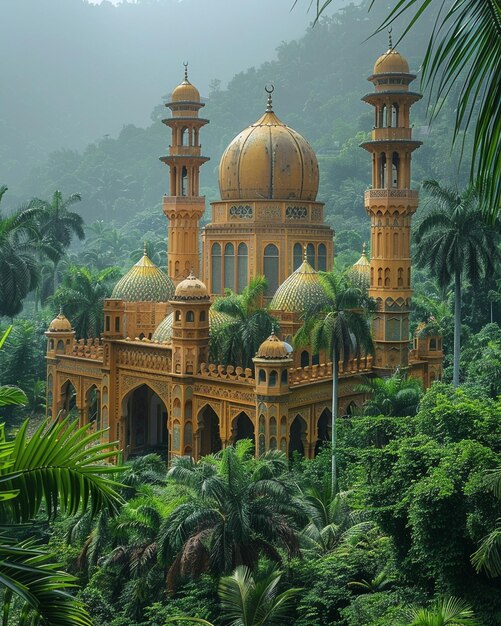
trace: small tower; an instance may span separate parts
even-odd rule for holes
[[[270,449],[280,449],[287,454],[288,448],[288,429],[287,425],[288,405],[290,391],[288,375],[293,363],[292,349],[290,345],[282,341],[272,332],[271,336],[261,344],[257,353],[253,359],[256,375],[256,405],[257,425],[256,450],[259,455]]]
[[[407,367],[409,359],[409,316],[411,300],[411,270],[410,247],[411,218],[418,206],[418,192],[411,189],[411,154],[422,142],[413,140],[409,119],[411,106],[421,98],[420,94],[409,91],[409,84],[417,77],[409,72],[408,62],[393,48],[390,35],[389,50],[376,61],[373,74],[367,79],[374,84],[375,91],[366,95],[362,99],[374,107],[375,119],[371,139],[361,145],[372,155],[372,187],[365,194],[365,207],[371,219],[370,295],[378,301],[379,311],[374,320],[374,335],[376,347],[375,370],[384,375],[389,374],[397,367]]]
[[[170,172],[169,194],[163,197],[163,210],[169,221],[168,232],[168,273],[175,284],[187,277],[191,270],[199,275],[199,253],[198,249],[199,229],[199,221],[205,211],[205,197],[199,195],[199,169],[209,158],[201,155],[201,148],[199,140],[199,130],[209,121],[198,117],[199,109],[205,105],[200,100],[200,92],[188,81],[187,64],[185,62],[185,77],[183,82],[173,91],[170,102],[165,105],[172,110],[172,117],[162,120],[172,130],[172,138],[168,156],[160,159],[169,166]]]
[[[191,273],[186,279],[180,282],[176,288],[174,299],[169,303],[173,306],[172,343],[172,355],[173,373],[183,375],[193,375],[198,373],[201,363],[207,362],[208,356],[209,332],[209,317],[210,299],[206,286]]]
[[[70,354],[72,353],[75,334],[70,322],[65,316],[61,306],[59,314],[51,321],[45,334],[48,339],[47,352],[47,358],[55,358],[60,354]]]

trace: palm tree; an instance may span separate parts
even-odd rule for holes
[[[41,251],[50,252],[48,247],[43,246],[36,222],[39,211],[34,208],[23,208],[16,211],[7,217],[0,216],[0,316],[6,315],[12,317],[21,311],[23,299],[38,283],[40,276],[37,259]],[[0,200],[7,190],[4,185],[0,190]]]
[[[13,598],[16,597],[21,606],[19,625],[43,624],[92,626],[92,621],[83,605],[69,593],[76,587],[76,579],[60,570],[58,565],[52,562],[52,555],[32,540],[20,541],[6,534],[6,529],[21,524],[25,529],[43,508],[50,519],[58,508],[69,515],[87,509],[93,514],[105,509],[114,516],[122,504],[122,500],[115,490],[116,483],[106,476],[121,469],[116,466],[103,465],[103,460],[116,458],[118,452],[112,451],[113,444],[99,444],[102,432],[91,433],[88,426],[78,429],[77,424],[64,420],[51,423],[45,420],[28,440],[27,434],[28,420],[23,424],[13,440],[6,440],[3,424],[0,430],[0,447],[2,458],[0,469],[0,480],[2,487],[0,494],[0,523],[4,529],[0,536],[0,586],[3,590],[3,623],[8,624]],[[27,398],[18,387],[1,386],[0,391],[0,406],[26,404]],[[0,340],[0,349],[10,331],[10,327]]]
[[[397,371],[391,377],[386,379],[378,378],[371,378],[356,386],[355,390],[370,396],[368,400],[364,403],[363,409],[365,415],[377,416],[381,415],[389,417],[394,416],[402,417],[416,415],[423,392],[421,380],[411,377],[407,377],[404,373]]]
[[[197,463],[188,458],[175,458],[168,479],[189,492],[190,498],[175,509],[167,519],[167,539],[175,558],[167,576],[170,587],[179,575],[197,576],[204,572],[209,571],[216,575],[227,574],[240,564],[254,569],[261,554],[276,562],[281,562],[283,550],[289,555],[298,554],[298,540],[296,532],[296,521],[300,512],[297,505],[292,500],[291,487],[282,477],[287,467],[287,457],[280,451],[270,451],[257,460],[251,455],[252,443],[248,440],[242,440],[234,447],[228,447],[216,455],[207,456]]]
[[[477,572],[484,571],[490,576],[494,577],[501,575],[501,517],[496,522],[496,528],[483,539],[478,549],[471,557],[471,561]],[[501,499],[501,469],[498,468],[489,472],[486,478],[486,485],[498,499]]]
[[[72,322],[79,337],[99,337],[103,328],[103,311],[104,299],[110,295],[113,281],[119,276],[118,268],[111,268],[101,271],[90,270],[85,267],[71,266],[54,296],[54,300],[56,304],[63,307],[65,312]]]
[[[428,267],[436,278],[441,288],[446,289],[454,280],[454,354],[453,383],[456,387],[459,383],[461,314],[461,288],[463,276],[473,284],[494,271],[496,264],[501,258],[498,246],[500,231],[499,221],[489,228],[484,221],[480,206],[481,188],[477,185],[470,185],[460,194],[451,188],[443,187],[435,180],[425,180],[423,186],[437,203],[435,208],[429,211],[417,226],[415,233],[417,248],[416,261],[419,266]]]
[[[234,319],[220,326],[211,334],[211,351],[213,359],[225,365],[234,364],[247,368],[253,368],[252,359],[255,355],[261,343],[272,333],[273,329],[278,330],[278,321],[273,318],[262,304],[267,287],[267,282],[265,276],[256,276],[250,280],[249,284],[240,295],[234,293],[229,290],[227,296],[216,299],[213,305],[213,310],[230,315]]]
[[[332,495],[332,482],[328,480],[319,485],[312,485],[301,491],[301,505],[304,509],[309,519],[307,526],[302,530],[300,537],[300,544],[303,553],[316,557],[325,555],[363,535],[373,526],[372,522],[363,522],[355,523],[347,502],[347,493],[338,493]]]
[[[149,240],[145,241],[143,247],[138,248],[130,253],[130,259],[135,263],[141,259],[145,251],[150,259],[159,267],[166,267],[167,249],[166,242],[159,239],[153,241]]]
[[[332,494],[337,492],[336,451],[336,424],[338,408],[339,363],[341,360],[345,366],[351,357],[358,358],[362,355],[372,354],[374,349],[369,322],[368,314],[374,307],[373,301],[366,296],[360,288],[351,286],[346,277],[332,272],[320,272],[320,279],[328,304],[320,304],[310,307],[304,314],[305,323],[293,339],[298,346],[311,344],[314,354],[323,350],[332,355],[333,382],[332,387],[331,466]]]
[[[477,179],[484,191],[481,201],[483,210],[493,222],[501,209],[501,124],[501,84],[499,80],[501,73],[501,9],[499,3],[491,0],[459,0],[440,7],[429,41],[422,68],[422,84],[434,94],[436,104],[432,109],[432,118],[438,113],[453,85],[461,85],[456,111],[453,144],[468,130],[470,124],[474,123],[474,139],[472,143],[472,155],[471,184]],[[404,37],[426,10],[436,5],[432,0],[398,0],[376,32],[384,30],[403,14],[410,12],[412,16],[400,39]],[[315,0],[317,19],[333,0]],[[371,8],[375,1],[371,0]]]
[[[435,602],[433,606],[429,609],[417,607],[412,607],[408,609],[408,617],[407,626],[480,626],[480,622],[475,617],[473,611],[469,605],[460,599],[453,597],[441,599]]]
[[[225,621],[231,621],[232,626],[283,626],[291,616],[293,608],[293,601],[302,589],[292,588],[278,594],[278,588],[281,578],[281,573],[275,570],[268,571],[257,577],[253,576],[252,572],[247,566],[238,566],[231,576],[221,578],[218,591],[221,602],[221,610]],[[209,621],[198,618],[174,617],[168,619],[166,623],[189,622],[209,626],[213,626]]]
[[[85,237],[83,225],[84,221],[81,215],[67,209],[77,202],[81,201],[81,194],[73,194],[64,199],[61,191],[55,190],[51,202],[34,197],[29,206],[39,209],[38,218],[39,231],[43,239],[53,248],[57,251],[52,260],[54,265],[53,288],[52,293],[56,292],[58,280],[58,265],[65,252],[69,247],[75,235],[82,241]]]

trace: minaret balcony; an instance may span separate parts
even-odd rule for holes
[[[376,188],[367,190],[364,195],[365,203],[365,207],[369,209],[371,207],[376,205],[379,206],[389,206],[397,204],[405,204],[415,208],[417,208],[418,202],[418,190],[392,188],[388,189],[380,189]]]
[[[169,146],[169,152],[170,156],[201,156],[201,146]]]
[[[373,128],[371,137],[373,141],[381,141],[404,140],[411,140],[411,129],[402,127],[381,127],[379,128]]]

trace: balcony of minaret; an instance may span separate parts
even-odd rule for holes
[[[201,146],[169,146],[169,156],[183,156],[196,157],[201,156]]]
[[[411,135],[412,131],[411,128],[393,127],[376,127],[372,129],[371,138],[372,141],[404,141],[411,140]]]

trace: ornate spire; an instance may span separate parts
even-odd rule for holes
[[[265,90],[268,94],[267,105],[266,112],[271,112],[273,111],[272,102],[272,94],[274,90],[274,85],[270,83],[270,88],[267,87],[269,86],[265,86]]]
[[[143,245],[143,256],[148,256],[147,253],[147,244],[146,240],[144,240]]]
[[[184,69],[184,80],[185,82],[189,82],[188,77],[188,63],[186,60],[184,63],[183,61]]]
[[[389,47],[388,51],[390,51],[393,49],[392,38],[392,27],[391,27],[389,28],[388,29],[388,33]]]
[[[307,246],[305,243],[303,246],[303,262],[307,262]]]

